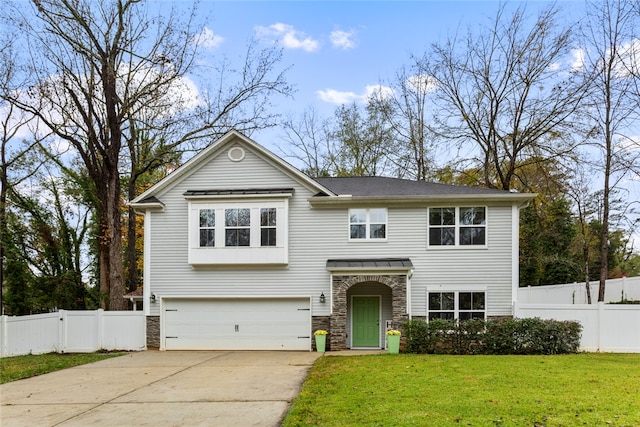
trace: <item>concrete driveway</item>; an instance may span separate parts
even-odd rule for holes
[[[240,351],[145,351],[68,369],[32,378],[0,385],[0,423],[1,427],[20,426],[268,426],[278,426],[300,389],[310,367],[321,354],[313,352]]]

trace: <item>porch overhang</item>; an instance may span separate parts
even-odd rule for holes
[[[327,271],[334,273],[338,272],[351,273],[358,273],[369,272],[377,274],[388,272],[405,273],[411,277],[414,266],[409,258],[352,258],[350,259],[331,259],[327,260],[326,267]]]

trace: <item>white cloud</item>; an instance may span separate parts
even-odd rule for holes
[[[367,85],[365,89],[365,93],[363,96],[363,101],[366,101],[367,99],[374,98],[381,100],[392,98],[394,96],[394,92],[392,88],[386,86],[378,85]]]
[[[285,49],[301,49],[308,52],[312,52],[318,50],[320,46],[318,41],[297,30],[292,25],[281,23],[276,23],[267,27],[261,26],[257,26],[255,30],[257,37],[267,39],[275,42],[279,41]]]
[[[224,40],[222,36],[216,34],[210,29],[205,27],[200,34],[197,35],[195,39],[196,44],[206,48],[215,48],[221,45]]]
[[[420,93],[427,93],[435,91],[437,88],[437,83],[436,79],[429,75],[423,74],[417,74],[409,77],[406,82],[409,87],[414,91]]]
[[[637,75],[640,71],[640,39],[635,38],[630,42],[625,43],[620,46],[618,60],[615,67],[616,77],[623,78],[630,77],[633,75]]]
[[[320,90],[316,92],[322,101],[338,105],[345,104],[361,100],[363,96],[358,95],[353,92],[343,92],[332,89],[328,89],[324,90]]]
[[[344,50],[351,49],[356,47],[356,43],[353,39],[355,33],[352,31],[335,30],[331,32],[330,37],[331,42],[334,47],[339,48]]]
[[[321,101],[337,105],[347,104],[354,102],[364,103],[369,99],[373,97],[382,97],[383,99],[388,97],[393,96],[393,90],[389,87],[378,85],[367,85],[365,88],[363,93],[359,94],[348,91],[339,91],[332,89],[320,90],[316,92]]]
[[[573,59],[571,63],[571,67],[572,71],[577,71],[581,70],[584,66],[585,62],[585,51],[582,49],[573,49],[572,52]]]

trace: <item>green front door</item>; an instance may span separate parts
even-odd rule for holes
[[[380,347],[380,339],[379,335],[380,327],[380,310],[379,306],[380,300],[378,296],[354,296],[352,300],[352,347]]]

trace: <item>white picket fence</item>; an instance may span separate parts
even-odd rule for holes
[[[101,309],[93,311],[72,311],[62,310],[52,313],[24,316],[0,316],[0,357],[30,354],[40,354],[54,352],[92,352],[102,350],[121,350],[134,351],[146,349],[146,320],[143,311],[105,311]]]

